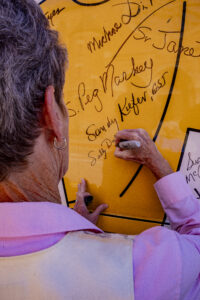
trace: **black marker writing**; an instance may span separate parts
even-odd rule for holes
[[[101,158],[106,159],[107,159],[107,152],[115,142],[115,140],[113,139],[105,138],[101,143],[100,147],[97,151],[93,151],[93,150],[88,152],[88,158],[90,158],[90,164],[92,167],[96,165],[97,161],[101,159]]]
[[[95,141],[97,138],[98,137],[104,133],[105,133],[114,125],[116,125],[116,132],[120,130],[119,129],[118,123],[116,118],[111,118],[107,117],[107,119],[105,123],[99,126],[98,126],[95,124],[94,123],[89,125],[86,130],[86,134],[89,141]]]
[[[156,93],[167,84],[166,83],[165,75],[169,73],[168,72],[164,72],[162,76],[153,84],[152,89],[152,95],[158,94]]]
[[[196,158],[198,159],[193,159],[192,156],[191,152],[188,152],[188,158],[187,167],[187,171],[189,171],[195,166],[199,165],[200,163],[200,157]]]
[[[53,20],[55,16],[59,15],[65,8],[65,7],[61,8],[61,9],[59,8],[55,9],[50,12],[51,13],[47,12],[46,11],[45,15],[48,19],[53,27],[54,25]]]
[[[86,106],[91,103],[94,103],[95,110],[98,112],[101,112],[103,108],[103,105],[101,100],[99,96],[99,90],[96,88],[93,90],[91,94],[87,94],[86,91],[85,83],[83,82],[81,82],[78,86],[78,97],[81,108],[84,112]]]
[[[122,26],[122,24],[120,23],[115,23],[113,27],[109,30],[108,30],[103,27],[103,35],[99,38],[93,37],[92,40],[87,43],[87,47],[90,52],[92,53],[98,49],[100,49],[104,47],[104,45],[111,41],[111,38],[115,36],[119,31],[119,30]]]
[[[139,105],[143,104],[142,103],[147,101],[147,97],[146,92],[147,94],[146,90],[141,97],[135,96],[132,92],[131,97],[130,101],[129,99],[128,101],[126,96],[123,105],[118,104],[118,107],[120,114],[121,121],[123,122],[125,117],[129,115],[131,112],[132,111],[135,115],[139,115],[140,110],[139,109]]]

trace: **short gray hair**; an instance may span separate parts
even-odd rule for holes
[[[12,171],[17,170],[27,164],[27,158],[33,151],[35,140],[39,135],[41,131],[40,119],[43,107],[45,90],[49,85],[53,85],[55,89],[55,94],[56,100],[60,106],[65,77],[65,69],[67,57],[67,53],[65,48],[59,44],[57,32],[50,29],[48,21],[42,12],[38,4],[33,0],[1,0],[0,3],[0,181],[4,180]]]

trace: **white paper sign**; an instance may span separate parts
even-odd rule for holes
[[[190,186],[192,189],[195,196],[199,199],[200,199],[200,130],[189,128],[188,128],[182,152],[180,159],[178,168],[185,176],[187,182]]]

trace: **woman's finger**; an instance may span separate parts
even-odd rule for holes
[[[81,193],[86,191],[86,183],[85,179],[81,179],[81,181],[78,185],[78,192]]]
[[[98,206],[92,214],[90,214],[91,221],[92,221],[95,225],[97,221],[99,216],[104,210],[108,208],[108,205],[106,204],[102,204]]]
[[[118,147],[117,146],[114,153],[115,157],[120,158],[126,160],[127,160],[131,159],[133,155],[132,154],[131,152],[130,154],[130,150],[122,150]]]

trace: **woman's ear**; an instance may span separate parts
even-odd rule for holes
[[[48,129],[52,131],[52,135],[57,138],[58,141],[61,141],[63,137],[62,131],[63,125],[62,126],[63,120],[62,112],[61,110],[55,99],[54,91],[54,87],[52,86],[48,86],[45,91],[45,95],[43,113],[44,126]]]

